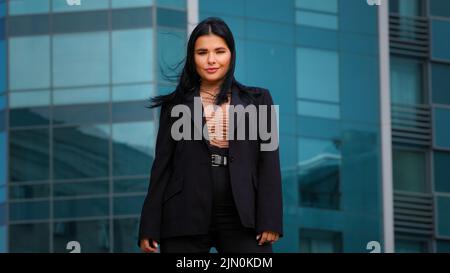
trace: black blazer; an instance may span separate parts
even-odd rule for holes
[[[204,138],[197,140],[193,139],[194,130],[201,130],[194,125],[194,115],[191,116],[191,140],[174,140],[171,136],[171,124],[179,117],[170,117],[170,106],[162,105],[160,113],[159,126],[156,143],[154,160],[151,170],[148,192],[143,205],[140,221],[138,242],[144,238],[149,238],[160,242],[161,238],[184,235],[204,234],[208,233],[209,224],[212,206],[212,188],[211,159],[208,140]],[[265,231],[276,231],[283,237],[283,227],[282,188],[279,155],[279,149],[271,151],[260,151],[260,142],[270,142],[261,139],[259,133],[257,140],[249,140],[248,135],[249,114],[245,114],[245,124],[240,120],[234,124],[234,135],[238,126],[246,126],[246,140],[237,140],[236,135],[233,140],[229,140],[229,167],[232,190],[237,209],[243,226],[255,229],[257,233]],[[270,92],[266,89],[233,84],[230,105],[248,105],[240,91],[244,88],[257,96],[255,105],[274,105]],[[199,97],[198,88],[195,93],[183,103],[193,112],[194,104],[194,95]],[[202,112],[202,126],[206,125]],[[267,118],[270,122],[270,111]],[[269,130],[273,130],[268,122]]]

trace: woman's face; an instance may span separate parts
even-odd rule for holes
[[[197,40],[196,39],[194,52],[196,69],[203,82],[210,84],[218,84],[225,76],[229,68],[231,57],[231,52],[222,37],[213,34],[200,36]]]

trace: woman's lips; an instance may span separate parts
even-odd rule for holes
[[[206,72],[211,74],[215,73],[218,69],[219,68],[214,68],[212,69],[206,69]]]

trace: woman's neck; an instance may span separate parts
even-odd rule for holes
[[[211,93],[219,93],[220,91],[220,83],[214,83],[202,82],[200,85],[200,91],[205,91]]]

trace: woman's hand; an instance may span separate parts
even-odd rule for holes
[[[143,238],[145,239],[141,239],[140,243],[140,247],[143,252],[148,253],[156,253],[158,249],[158,243],[155,241],[151,239]]]
[[[259,240],[258,244],[261,245],[266,242],[270,242],[272,244],[278,240],[279,238],[279,233],[271,231],[265,231],[257,235],[256,239]]]

